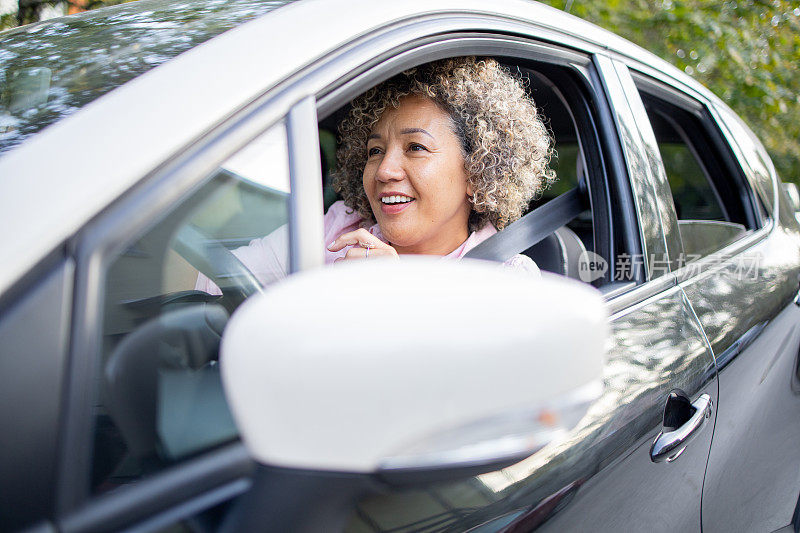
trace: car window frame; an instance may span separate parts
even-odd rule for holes
[[[678,248],[668,247],[673,272],[679,283],[690,277],[697,275],[734,256],[764,239],[772,229],[771,221],[764,219],[758,206],[759,198],[758,188],[754,187],[748,168],[743,164],[737,153],[738,147],[729,140],[724,123],[720,122],[714,111],[713,103],[703,95],[689,92],[662,79],[658,79],[636,68],[630,68],[629,72],[636,88],[635,94],[629,96],[645,109],[639,91],[643,91],[658,99],[692,113],[704,122],[705,127],[714,130],[707,133],[714,149],[718,152],[717,156],[723,159],[727,170],[732,170],[734,174],[729,177],[744,196],[742,200],[743,208],[747,211],[748,223],[753,226],[745,234],[729,243],[721,246],[688,265],[682,264],[677,256],[683,252],[682,240],[677,224],[677,217],[669,185],[659,196],[662,212],[666,212],[675,219],[676,224],[664,229],[673,235],[666,235],[667,241],[680,243]],[[639,127],[644,133],[655,138],[649,119],[639,122]],[[656,164],[663,170],[660,152],[654,151]]]
[[[333,90],[321,93],[318,103],[318,116],[322,120],[356,96],[371,87],[408,68],[424,63],[453,56],[490,56],[505,60],[512,64],[543,63],[553,68],[573,69],[592,93],[593,100],[587,102],[585,93],[581,103],[590,107],[583,111],[592,124],[576,123],[578,137],[587,134],[586,128],[592,128],[596,152],[589,154],[599,159],[586,165],[593,165],[594,180],[590,180],[590,192],[594,222],[595,241],[608,257],[616,257],[616,249],[640,250],[639,229],[635,222],[638,218],[634,215],[633,196],[624,168],[621,164],[622,155],[612,123],[610,109],[602,83],[591,53],[530,38],[487,32],[462,32],[449,35],[447,39],[430,42],[420,41],[419,46],[360,73]],[[638,271],[632,283],[613,283],[613,264],[608,273],[611,277],[601,287],[607,298],[613,297],[645,281]],[[612,214],[615,210],[611,205],[610,189],[614,190],[618,201],[617,214]],[[618,239],[614,236],[615,232],[621,235]],[[579,84],[574,81],[572,90]],[[593,147],[584,147],[585,152]],[[603,177],[596,179],[598,173]]]
[[[707,133],[708,139],[725,165],[725,170],[731,170],[727,167],[734,167],[732,179],[738,187],[744,188],[746,198],[742,200],[750,218],[748,222],[755,229],[762,227],[764,222],[756,203],[758,197],[751,181],[748,176],[747,165],[743,164],[737,155],[737,146],[731,144],[726,135],[726,125],[720,122],[713,112],[713,106],[711,102],[694,98],[678,91],[636,71],[631,72],[638,89],[654,98],[684,110],[696,116],[696,118],[714,131]],[[711,177],[712,187],[722,205],[724,199],[720,197]],[[727,211],[727,206],[721,205],[723,211]],[[695,146],[689,146],[690,150],[695,151]]]
[[[235,443],[175,465],[130,486],[122,487],[107,496],[92,495],[89,487],[92,459],[93,417],[90,409],[96,392],[94,382],[102,350],[98,337],[101,333],[102,291],[105,270],[118,254],[142,235],[156,218],[197,190],[225,160],[275,125],[285,120],[288,151],[307,150],[306,143],[314,141],[316,130],[311,131],[305,126],[309,103],[303,99],[292,105],[278,94],[277,101],[262,102],[260,107],[221,126],[216,135],[200,140],[168,165],[155,171],[131,191],[119,199],[103,214],[82,230],[71,243],[76,261],[76,278],[68,382],[63,411],[65,419],[56,488],[56,514],[67,524],[101,524],[108,520],[108,509],[115,508],[113,502],[130,498],[145,510],[152,504],[146,495],[150,484],[158,490],[172,480],[188,479],[182,468],[187,463],[201,465],[206,464],[215,469],[225,465],[219,476],[220,482],[237,483],[251,468],[250,462],[240,443]],[[289,216],[312,223],[318,217],[321,226],[322,215],[315,209],[316,189],[300,187],[302,193],[289,195]],[[314,266],[311,240],[313,233],[301,237],[290,232],[290,272]],[[309,180],[306,175],[314,166],[299,165],[300,157],[294,156],[294,166],[288,152],[290,185]],[[184,484],[188,498],[204,486],[198,479]],[[306,136],[298,146],[297,136]],[[86,501],[93,502],[78,511]]]
[[[735,120],[742,122],[740,118],[727,108],[715,95],[695,81],[679,72],[673,72],[616,52],[609,52],[609,56],[625,69],[628,73],[632,72],[646,77],[668,87],[675,93],[700,103],[707,109],[728,145],[735,155],[737,164],[745,171],[748,188],[758,194],[768,211],[768,217],[761,217],[761,227],[749,235],[724,247],[712,256],[706,256],[693,263],[691,267],[675,265],[671,277],[672,281],[665,279],[660,281],[660,286],[668,286],[713,268],[725,259],[734,256],[764,240],[774,230],[777,211],[777,194],[776,177],[769,164],[765,163],[771,183],[771,191],[765,190],[750,168],[743,150],[733,137],[727,124],[728,120]],[[759,142],[754,142],[754,150],[762,156]],[[630,93],[641,103],[637,90]]]
[[[761,142],[739,116],[720,102],[713,102],[709,109],[716,122],[719,126],[728,144],[733,150],[739,164],[744,169],[751,187],[755,191],[767,214],[761,217],[761,225],[765,226],[771,223],[773,219],[778,219],[778,196],[780,185],[776,170],[766,150]],[[747,140],[739,139],[734,133],[734,127],[747,133]],[[761,167],[763,175],[758,172],[755,167]],[[749,158],[746,152],[750,152]]]
[[[21,280],[14,290],[0,298],[0,338],[5,352],[0,387],[3,407],[0,411],[0,420],[5,428],[15,428],[4,441],[4,454],[0,462],[2,477],[0,499],[4,511],[15,509],[13,513],[5,513],[3,526],[13,530],[46,524],[55,504],[55,493],[52,489],[56,476],[57,466],[58,436],[61,424],[60,411],[63,379],[67,368],[68,342],[75,264],[63,247],[47,257]]]
[[[623,147],[624,159],[631,187],[634,192],[634,201],[642,246],[640,263],[645,281],[644,285],[651,288],[644,291],[636,291],[646,297],[664,285],[664,262],[668,260],[668,244],[664,226],[674,223],[662,209],[658,197],[662,193],[664,177],[659,176],[653,168],[647,155],[649,150],[647,140],[642,136],[638,126],[643,112],[630,97],[632,82],[626,63],[605,54],[596,54],[596,61],[598,68],[602,73],[607,93],[613,109],[616,129]],[[656,280],[661,280],[656,285],[652,282]]]

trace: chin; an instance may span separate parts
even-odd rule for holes
[[[415,244],[416,241],[402,236],[396,237],[392,234],[382,233],[388,242],[394,246],[405,248],[409,247]]]
[[[380,227],[383,237],[391,244],[395,246],[404,247],[411,246],[416,243],[416,239],[414,239],[414,232],[408,230],[389,227],[385,227],[381,225]]]

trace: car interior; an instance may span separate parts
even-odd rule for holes
[[[546,123],[555,141],[556,155],[550,162],[559,179],[530,203],[527,213],[545,204],[557,196],[583,184],[587,178],[581,146],[572,113],[564,96],[550,79],[541,73],[529,68],[507,64],[508,68],[522,79],[537,107],[546,118]],[[579,279],[579,259],[585,251],[595,251],[594,235],[591,209],[587,208],[567,223],[520,252],[533,259],[542,270]],[[350,110],[346,105],[322,120],[319,129],[325,210],[339,198],[333,189],[331,175],[335,167],[336,135],[338,125]]]

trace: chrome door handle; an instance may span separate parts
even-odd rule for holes
[[[690,405],[696,410],[687,422],[674,430],[666,432],[661,431],[651,446],[650,454],[652,462],[671,462],[683,453],[689,440],[698,434],[705,422],[712,416],[713,402],[708,394],[703,394]]]

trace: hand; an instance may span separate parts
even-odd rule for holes
[[[327,247],[329,251],[336,252],[341,250],[348,246],[353,246],[347,252],[345,256],[337,259],[334,262],[369,259],[380,257],[390,257],[399,258],[396,250],[390,245],[382,241],[363,228],[353,231],[342,234]]]

